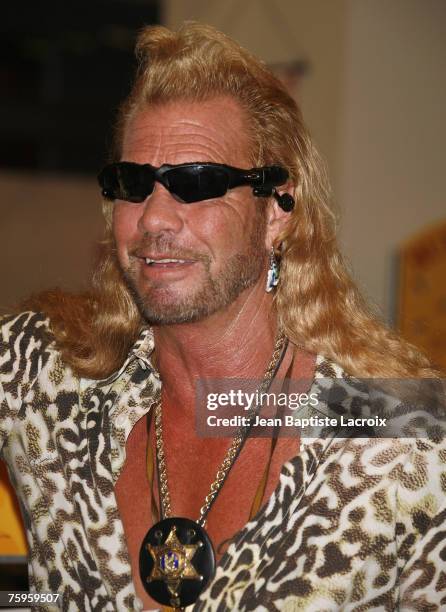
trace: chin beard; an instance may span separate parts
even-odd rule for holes
[[[264,271],[268,253],[259,253],[259,244],[254,248],[249,248],[243,253],[238,253],[228,260],[223,270],[213,278],[210,273],[209,265],[205,266],[206,274],[206,279],[195,291],[191,291],[186,295],[178,295],[167,287],[158,287],[149,288],[144,294],[138,291],[131,268],[123,271],[124,278],[138,308],[149,325],[168,325],[197,322],[203,320],[217,312],[223,310],[235,301],[242,292],[256,283]]]

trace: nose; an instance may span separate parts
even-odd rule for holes
[[[141,233],[154,235],[167,232],[170,233],[178,233],[182,228],[184,224],[182,213],[182,204],[177,202],[172,196],[167,189],[159,183],[156,183],[154,190],[150,196],[146,199],[137,225],[138,229]]]

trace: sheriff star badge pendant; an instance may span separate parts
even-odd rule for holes
[[[203,528],[197,523],[189,519],[177,517],[172,517],[156,523],[148,532],[141,547],[140,556],[140,571],[141,579],[146,590],[151,597],[159,603],[177,608],[183,608],[195,602],[215,572],[215,557],[210,540]]]

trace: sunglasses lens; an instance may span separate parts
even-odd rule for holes
[[[227,192],[229,181],[228,176],[224,169],[196,165],[182,168],[174,168],[165,172],[164,177],[170,192],[183,202],[190,203],[214,198],[221,197]]]
[[[143,202],[153,191],[154,187],[154,173],[149,167],[136,164],[129,162],[120,162],[106,167],[100,174],[98,178],[104,195],[107,199],[114,200],[118,199],[135,203]]]

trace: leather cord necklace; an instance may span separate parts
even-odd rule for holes
[[[149,413],[155,412],[156,461],[157,461],[161,519],[154,523],[147,533],[141,545],[139,561],[141,582],[149,595],[159,603],[180,610],[194,603],[214,575],[216,562],[214,550],[211,541],[204,528],[208,514],[247,438],[259,407],[253,405],[247,413],[247,424],[239,428],[231,443],[211,485],[200,511],[200,515],[197,521],[182,517],[171,517],[171,505],[164,449],[161,400]],[[271,359],[262,381],[257,391],[260,394],[267,392],[280,366],[288,345],[288,340],[280,333],[276,340]],[[153,480],[153,466],[148,470]],[[155,501],[152,497],[152,510]]]

